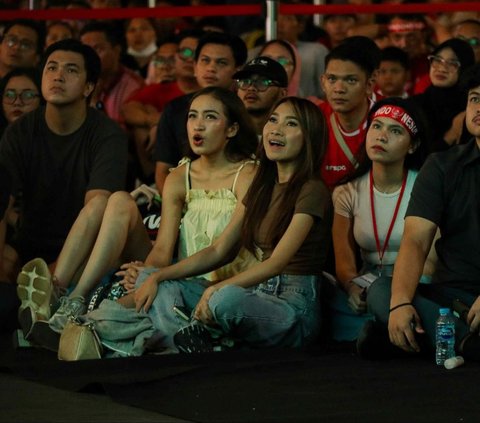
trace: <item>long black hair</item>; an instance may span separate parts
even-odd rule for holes
[[[422,109],[410,98],[393,97],[389,97],[381,100],[373,105],[369,113],[367,124],[369,129],[372,122],[375,112],[382,107],[387,105],[401,107],[411,116],[417,126],[418,132],[415,136],[412,136],[412,143],[416,148],[412,154],[408,154],[405,159],[404,166],[407,169],[420,169],[424,162],[428,153],[428,149],[430,144],[431,132],[427,123],[427,119]],[[368,156],[366,150],[366,138],[363,144],[356,156],[357,161],[359,165],[355,171],[340,181],[340,185],[353,180],[367,173],[372,166],[372,162]]]
[[[308,180],[321,178],[320,171],[328,140],[328,131],[326,121],[322,111],[309,100],[296,97],[284,97],[277,102],[271,111],[275,111],[280,104],[289,103],[293,108],[302,130],[304,142],[298,161],[298,167],[290,180],[273,220],[273,224],[269,231],[269,242],[274,246],[278,243],[290,224],[293,215],[295,204],[302,187]],[[275,162],[268,159],[262,143],[258,150],[257,157],[259,161],[259,167],[244,200],[246,209],[242,232],[243,245],[252,252],[255,252],[255,235],[268,211],[273,192],[277,179],[277,167]]]

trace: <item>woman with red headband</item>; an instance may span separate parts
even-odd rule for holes
[[[335,340],[351,340],[355,339],[361,326],[370,316],[365,314],[367,310],[367,292],[369,285],[379,277],[391,277],[403,232],[404,216],[418,169],[422,162],[422,146],[426,141],[426,127],[423,116],[410,99],[388,98],[375,104],[369,115],[369,124],[361,164],[353,176],[345,183],[337,187],[333,193],[334,209],[333,237],[335,257],[336,278],[342,291],[336,289],[330,305],[334,310],[332,322]],[[339,315],[351,317],[339,323],[334,319]]]

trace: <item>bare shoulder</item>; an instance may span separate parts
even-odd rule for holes
[[[250,182],[252,181],[258,169],[258,163],[252,160],[247,162],[243,164],[242,168],[239,174],[239,180],[242,179],[246,180]]]
[[[163,196],[169,195],[180,196],[185,197],[185,180],[186,166],[187,165],[183,164],[172,169],[166,178],[164,188],[164,192]]]
[[[244,164],[238,176],[236,185],[235,190],[235,194],[237,198],[241,200],[247,191],[251,184],[258,169],[257,163],[252,161],[253,162],[248,162]]]

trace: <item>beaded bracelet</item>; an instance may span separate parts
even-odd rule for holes
[[[414,305],[410,302],[404,302],[406,303],[402,303],[395,306],[391,308],[390,307],[389,313],[390,313],[395,310],[401,307],[406,306],[412,306]]]

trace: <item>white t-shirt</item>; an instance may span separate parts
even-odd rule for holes
[[[380,261],[374,234],[370,202],[369,185],[369,171],[366,174],[346,184],[336,187],[333,193],[334,212],[338,214],[353,220],[353,232],[354,238],[360,248],[363,261],[369,264],[379,265]],[[383,265],[393,265],[397,257],[404,228],[404,219],[413,186],[418,172],[409,169],[405,190],[387,248],[383,257]],[[396,192],[385,194],[374,188],[374,197],[375,211],[380,247],[383,248],[385,240],[401,190],[400,187]]]

